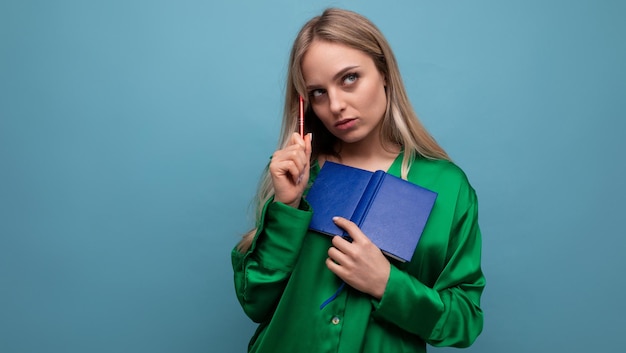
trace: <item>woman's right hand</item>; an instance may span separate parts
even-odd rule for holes
[[[269,169],[275,192],[274,201],[281,202],[295,208],[299,206],[301,197],[307,185],[309,177],[312,135],[309,133],[302,139],[298,133],[294,133],[291,137],[287,146],[283,149],[275,151],[270,162]]]

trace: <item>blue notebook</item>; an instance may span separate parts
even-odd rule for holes
[[[329,235],[349,236],[342,229],[336,226],[332,220],[333,216],[339,216],[352,220],[387,256],[403,262],[410,261],[420,238],[436,199],[437,193],[382,171],[373,172],[326,161],[305,198],[314,210],[309,229]]]

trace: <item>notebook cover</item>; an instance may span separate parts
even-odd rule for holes
[[[335,225],[332,219],[335,216],[340,216],[351,220],[357,206],[370,180],[372,173],[368,171],[347,166],[331,162],[325,162],[313,184],[305,197],[313,209],[313,215],[309,228],[328,235],[344,235],[344,230]]]
[[[382,171],[376,173],[331,162],[326,162],[308,193],[306,198],[313,209],[313,215],[309,228],[330,235],[345,235],[343,230],[334,224],[331,217],[340,216],[350,219],[357,224],[366,235],[387,255],[400,261],[410,261],[427,221],[437,196],[434,192]],[[369,196],[363,199],[364,194]]]
[[[437,197],[436,193],[412,183],[389,174],[385,174],[385,178],[381,184],[377,194],[360,226],[361,230],[387,255],[401,261],[410,261],[426,224]]]

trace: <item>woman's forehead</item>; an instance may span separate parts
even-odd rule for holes
[[[304,78],[307,84],[315,84],[315,81],[324,81],[336,79],[336,75],[348,68],[368,68],[374,65],[373,61],[368,55],[361,51],[343,44],[323,41],[314,41],[303,56],[301,67]]]

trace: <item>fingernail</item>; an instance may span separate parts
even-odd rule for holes
[[[331,219],[334,221],[338,221],[339,219],[339,217],[335,216]]]
[[[302,173],[297,180],[296,184],[300,184],[303,178],[303,177]]]

